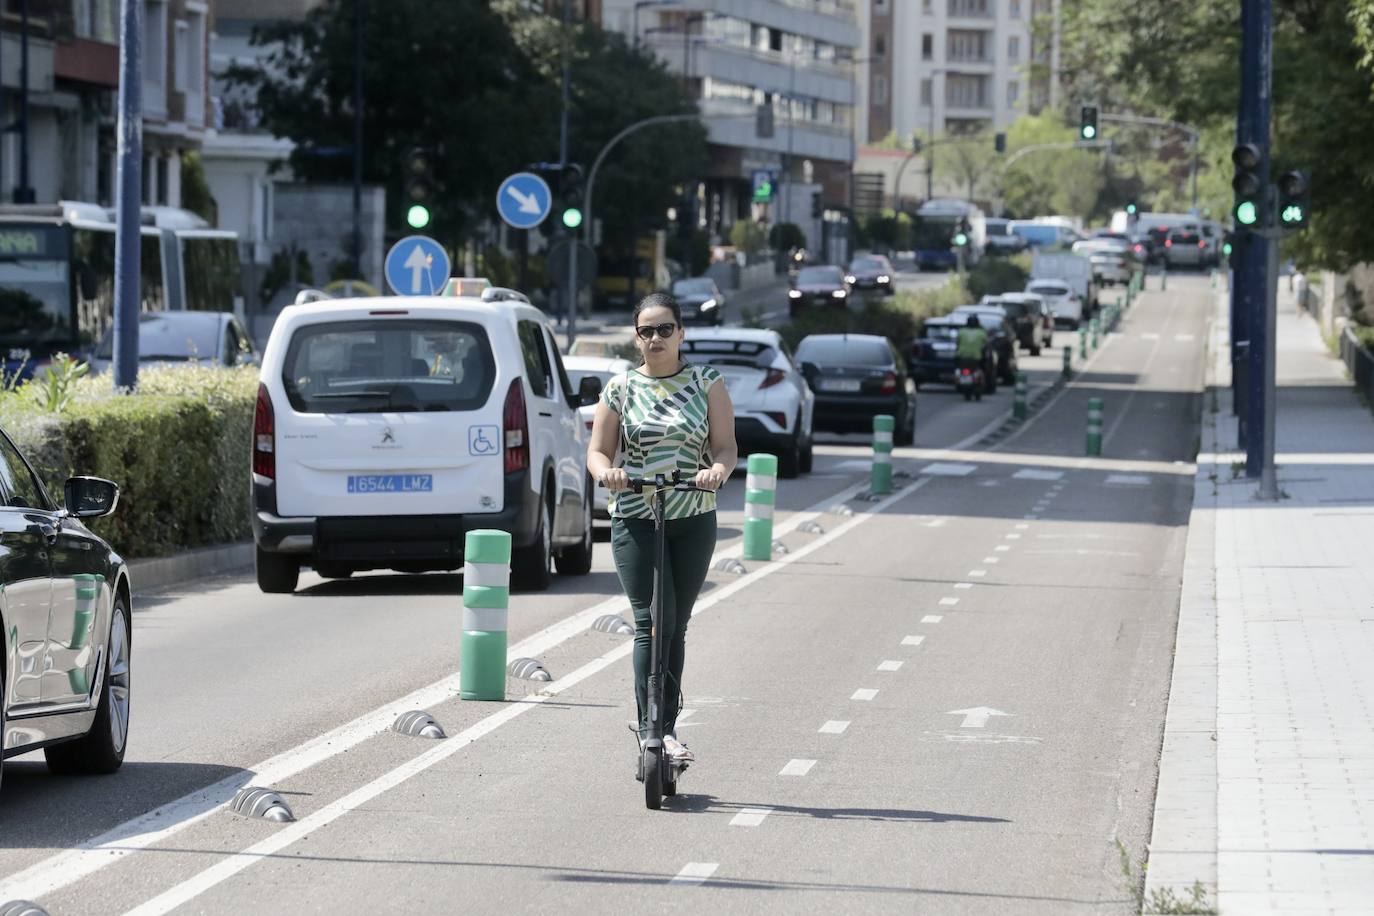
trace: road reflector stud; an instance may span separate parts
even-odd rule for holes
[[[891,415],[879,414],[873,418],[873,452],[870,485],[870,492],[874,494],[885,494],[892,492],[892,459],[893,435],[895,428],[895,419]]]
[[[260,787],[247,786],[238,790],[230,805],[230,810],[244,817],[257,818],[280,823],[293,822],[295,818],[286,802],[274,791]]]
[[[772,552],[781,556],[789,554],[789,550],[785,543],[780,540],[774,539],[772,542]]]
[[[593,630],[614,635],[634,635],[634,626],[619,615],[602,615],[595,620],[592,625]]]
[[[511,547],[511,535],[507,532],[489,529],[477,529],[467,533],[465,538],[462,636],[460,646],[460,697],[465,700],[497,701],[506,699],[507,618],[508,612]]]
[[[509,672],[511,676],[521,679],[548,682],[554,679],[538,660],[529,658],[519,658],[512,661],[509,666]]]
[[[48,912],[37,904],[26,900],[13,900],[0,905],[0,916],[49,916]]]
[[[844,504],[838,504],[830,510],[831,513],[842,517],[849,517],[854,515],[854,512],[852,508]]]
[[[824,527],[815,521],[806,521],[797,526],[797,530],[802,533],[821,535],[825,533]]]
[[[1015,380],[1013,410],[1013,417],[1018,420],[1025,420],[1028,415],[1027,396],[1027,376],[1025,372],[1018,370]]]
[[[414,710],[402,714],[395,721],[392,727],[395,732],[411,737],[420,737],[432,739],[442,739],[447,737],[446,733],[433,717],[428,712],[421,710]]]
[[[771,554],[778,460],[776,456],[770,454],[756,453],[748,456],[745,501],[745,519],[743,525],[743,559],[754,561],[771,561]]]
[[[747,569],[739,559],[732,557],[727,557],[714,564],[713,568],[717,571],[740,575],[746,573]]]
[[[1086,447],[1087,457],[1100,456],[1102,445],[1103,402],[1101,398],[1090,398],[1088,404]]]

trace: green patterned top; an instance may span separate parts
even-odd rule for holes
[[[614,414],[620,414],[623,388],[628,380],[621,426],[624,436],[623,466],[629,477],[646,477],[679,470],[684,479],[691,479],[700,470],[710,466],[709,446],[708,391],[723,376],[713,367],[686,365],[675,374],[664,378],[649,377],[636,370],[614,377],[603,390],[602,400]],[[715,493],[669,491],[665,503],[665,519],[675,519],[706,513],[716,509]],[[628,491],[609,495],[609,514],[618,517],[653,518],[644,494]]]

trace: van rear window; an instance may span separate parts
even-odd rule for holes
[[[467,321],[409,320],[366,320],[308,325],[297,330],[287,351],[283,372],[283,382],[290,405],[298,413],[363,413],[473,410],[485,404],[495,381],[495,365],[485,328]]]

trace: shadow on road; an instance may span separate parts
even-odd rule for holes
[[[1006,818],[938,812],[934,811],[879,808],[857,808],[847,807],[833,808],[798,806],[756,802],[750,803],[723,801],[712,795],[700,794],[682,794],[665,800],[665,810],[684,813],[737,813],[746,809],[767,809],[770,816],[800,816],[826,820],[845,820],[877,822],[945,823],[1012,823]]]

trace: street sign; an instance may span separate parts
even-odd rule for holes
[[[517,229],[532,229],[541,224],[552,209],[552,195],[547,184],[540,176],[526,172],[520,172],[507,177],[498,188],[496,203],[499,215],[510,226]]]
[[[564,239],[553,244],[548,251],[547,268],[551,282],[560,289],[567,286],[569,270],[569,260],[574,250],[578,252],[577,275],[579,289],[588,286],[596,276],[598,262],[594,249],[585,242]]]
[[[753,202],[758,203],[764,203],[769,201],[774,197],[776,184],[776,173],[770,170],[756,170],[752,173],[753,191]]]
[[[388,252],[385,259],[384,272],[387,283],[395,293],[400,295],[421,296],[440,295],[449,279],[450,271],[450,261],[443,247],[435,240],[425,236],[416,235],[400,239]]]

